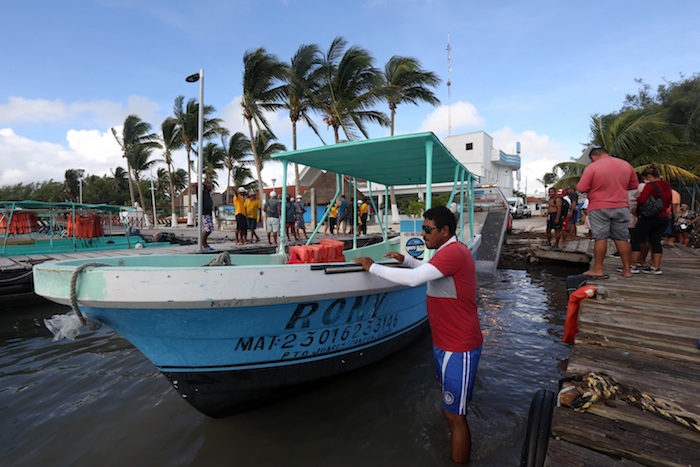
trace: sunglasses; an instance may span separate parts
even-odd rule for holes
[[[424,226],[423,224],[422,229],[426,234],[430,234],[433,230],[437,230],[440,228],[436,227],[433,227],[425,225]]]

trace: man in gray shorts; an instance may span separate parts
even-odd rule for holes
[[[603,267],[604,258],[607,252],[607,239],[610,238],[614,241],[623,264],[622,275],[626,277],[633,277],[630,270],[631,256],[631,247],[628,241],[628,228],[630,213],[627,191],[636,189],[638,185],[638,179],[633,167],[624,160],[610,156],[605,148],[595,147],[590,150],[589,155],[591,162],[586,168],[576,188],[580,192],[588,194],[588,214],[590,221],[591,231],[594,241],[594,259],[593,266],[584,274],[594,278],[606,278]]]

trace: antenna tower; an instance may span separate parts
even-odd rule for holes
[[[450,35],[448,31],[447,53],[448,73],[447,87],[448,99],[448,136],[452,135],[451,134],[451,76],[452,72],[451,61],[451,54]]]

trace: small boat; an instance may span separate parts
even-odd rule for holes
[[[384,262],[384,253],[400,250],[399,237],[388,238],[388,213],[377,216],[383,233],[381,242],[358,248],[356,235],[351,249],[343,250],[342,243],[330,241],[294,247],[295,261],[289,262],[283,230],[278,252],[266,255],[224,254],[160,255],[60,261],[38,265],[34,271],[35,293],[66,306],[72,303],[78,319],[103,323],[131,342],[168,378],[177,392],[196,409],[211,417],[220,417],[250,409],[298,386],[370,364],[404,347],[427,328],[424,286],[404,287],[365,272],[351,261],[360,255]],[[474,176],[454,158],[433,133],[421,133],[307,149],[275,155],[286,175],[288,164],[297,163],[347,176],[368,191],[374,211],[379,213],[373,190],[379,188],[388,202],[389,186],[412,185],[426,193],[426,205],[430,208],[433,186],[442,186],[465,207],[472,206]],[[475,252],[479,242],[472,225],[462,224],[459,238]],[[467,208],[463,217],[473,225],[473,208]],[[280,225],[284,225],[286,211],[283,205]],[[282,188],[282,201],[286,200],[286,189]]]
[[[102,204],[86,204],[66,202],[29,201],[0,201],[0,296],[30,292],[32,283],[32,268],[34,264],[59,256],[79,252],[95,252],[166,245],[145,241],[141,236],[129,235],[126,229],[137,226],[128,224],[138,219],[135,211],[131,208]]]

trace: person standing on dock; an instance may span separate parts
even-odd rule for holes
[[[248,221],[247,219],[245,207],[245,199],[244,195],[247,190],[243,187],[239,187],[233,201],[234,201],[236,224],[236,244],[244,244],[246,240],[247,236]]]
[[[568,240],[572,241],[577,239],[577,224],[580,218],[580,215],[578,207],[578,195],[575,188],[571,185],[567,187],[566,191],[570,200],[570,217],[568,225]]]
[[[267,238],[270,245],[273,245],[272,240],[274,240],[274,245],[278,245],[278,235],[280,231],[280,226],[281,204],[277,198],[277,194],[274,190],[270,192],[269,197],[265,204]]]
[[[651,197],[662,199],[663,209],[653,217],[639,216],[635,230],[631,240],[632,260],[634,264],[632,272],[639,272],[636,265],[642,260],[640,251],[643,242],[648,239],[652,252],[651,266],[647,268],[642,268],[641,272],[658,275],[662,274],[660,265],[663,253],[662,244],[662,236],[666,228],[672,200],[672,190],[670,184],[661,178],[657,163],[652,163],[642,172],[642,176],[647,183],[637,199],[637,205],[642,206]]]
[[[427,310],[432,336],[437,376],[442,387],[443,401],[443,413],[448,423],[451,436],[451,458],[456,463],[469,463],[471,448],[471,438],[467,418],[467,403],[472,393],[483,341],[477,306],[475,264],[470,250],[456,239],[456,219],[447,207],[441,206],[425,211],[422,235],[427,248],[437,250],[428,263],[392,251],[385,256],[398,260],[410,268],[394,268],[376,264],[369,257],[361,257],[354,260],[370,273],[399,284],[413,286],[427,283]]]
[[[628,191],[637,188],[638,184],[637,174],[629,163],[621,159],[610,156],[604,147],[596,147],[590,150],[589,157],[591,162],[584,171],[576,187],[579,192],[587,193],[589,201],[588,210],[592,235],[594,239],[594,258],[593,265],[584,275],[600,278],[604,277],[604,259],[607,252],[607,241],[610,237],[614,242],[623,264],[622,276],[633,277],[630,269],[631,261],[631,247],[628,241],[628,230],[630,215],[628,197]]]
[[[251,235],[249,243],[255,243],[259,242],[259,238],[255,230],[261,214],[260,203],[257,197],[257,193],[253,190],[247,199],[246,199],[244,204],[245,208],[248,225],[248,230],[250,230]],[[247,235],[244,241],[247,241]]]
[[[549,188],[548,193],[549,197],[547,203],[546,231],[546,238],[548,246],[552,246],[552,241],[553,237],[552,232],[555,231],[555,222],[558,209],[557,210],[556,199],[557,190],[554,188]]]
[[[213,201],[211,195],[211,191],[213,187],[210,182],[204,182],[203,187],[202,212],[202,217],[201,221],[202,225],[202,242],[201,246],[202,250],[209,252],[214,250],[208,245],[207,240],[209,236],[214,229],[213,219],[212,215],[213,209]]]

